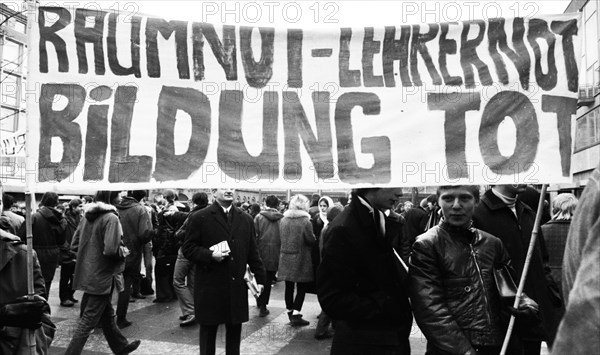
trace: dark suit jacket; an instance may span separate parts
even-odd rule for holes
[[[265,270],[256,248],[254,224],[251,216],[232,206],[232,221],[230,226],[221,207],[216,203],[195,213],[188,220],[188,227],[182,250],[185,257],[197,265],[194,290],[195,310],[196,317],[201,324],[220,324],[227,323],[238,324],[248,321],[248,290],[243,278],[247,263],[255,275],[259,284],[264,284],[265,276]],[[226,240],[231,250],[229,256],[221,262],[216,262],[212,257],[212,251],[208,248]]]
[[[361,348],[370,353],[382,353],[384,348],[403,349],[408,340],[412,324],[412,317],[406,283],[406,274],[399,273],[391,244],[395,232],[390,223],[395,223],[388,219],[385,238],[381,233],[368,209],[360,203],[357,197],[353,196],[351,204],[332,222],[328,225],[328,236],[323,253],[323,259],[318,271],[317,288],[319,301],[324,311],[337,321],[332,353],[343,353],[347,350],[357,354]]]

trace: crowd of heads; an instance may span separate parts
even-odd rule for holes
[[[80,213],[85,209],[85,205],[93,202],[111,204],[118,204],[123,196],[131,197],[137,201],[151,206],[158,211],[170,204],[175,204],[179,210],[188,211],[197,206],[205,206],[211,203],[210,193],[202,192],[195,192],[190,200],[180,201],[178,193],[174,190],[168,189],[153,193],[152,199],[148,199],[150,194],[148,190],[114,191],[98,190],[94,197],[87,195],[80,198],[74,198],[67,202],[61,202],[58,194],[54,192],[47,192],[43,194],[39,205],[57,209],[63,213]],[[349,204],[353,194],[364,197],[382,195],[381,190],[390,190],[377,188],[353,189],[351,194],[338,198],[335,204],[331,198],[314,193],[310,198],[301,194],[293,195],[288,202],[273,195],[266,196],[261,203],[233,202],[234,189],[212,189],[212,199],[216,201],[222,191],[228,201],[254,217],[262,211],[269,208],[283,212],[289,209],[308,211],[312,208],[318,208],[319,213],[326,214],[336,207],[332,213],[339,213],[342,207]],[[440,198],[445,192],[458,189],[462,189],[472,195],[474,204],[479,203],[481,189],[479,185],[439,186],[435,194],[431,194],[424,198],[416,205],[409,200],[400,201],[401,192],[381,197],[384,201],[387,198],[395,204],[388,207],[403,215],[412,208],[421,208],[428,212],[439,210],[443,215],[443,210],[440,204]],[[577,197],[571,193],[561,193],[552,198],[551,214],[553,219],[560,220],[571,220],[577,204]],[[2,204],[3,210],[10,210],[20,215],[25,215],[25,206],[24,202],[17,203],[14,197],[9,194],[3,194]],[[524,195],[527,191],[525,186],[517,185],[514,189]]]

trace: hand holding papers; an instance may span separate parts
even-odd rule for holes
[[[229,256],[230,250],[229,246],[227,242],[228,241],[223,241],[210,247],[209,249],[213,252],[212,256],[215,261],[220,262],[228,256]]]
[[[264,287],[263,285],[258,285],[255,278],[253,273],[250,270],[249,266],[247,264],[246,269],[246,271],[244,277],[244,281],[245,279],[248,288],[251,292],[254,297],[257,298],[260,296]]]

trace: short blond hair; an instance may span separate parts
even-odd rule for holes
[[[308,212],[309,208],[309,201],[307,197],[301,194],[297,194],[292,197],[289,203],[288,209],[293,210],[300,210]]]
[[[555,198],[552,203],[552,209],[553,219],[558,220],[568,220],[572,219],[572,217],[578,203],[578,199],[571,193],[562,193]]]

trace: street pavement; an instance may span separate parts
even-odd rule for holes
[[[291,355],[302,355],[306,354],[323,355],[329,354],[331,346],[331,339],[319,340],[313,339],[320,309],[316,295],[308,294],[302,310],[305,319],[310,321],[310,325],[303,327],[292,327],[289,323],[284,301],[284,282],[278,282],[273,287],[269,306],[270,314],[263,318],[259,317],[254,297],[249,294],[249,322],[243,324],[242,331],[241,354],[246,355],[268,355],[272,354]],[[165,354],[199,354],[199,325],[183,328],[179,326],[181,311],[177,301],[169,303],[152,303],[154,296],[148,296],[143,300],[138,300],[134,303],[130,303],[127,318],[134,323],[121,331],[129,340],[140,339],[142,344],[134,354],[160,355]],[[57,331],[49,353],[53,355],[63,354],[67,347],[78,320],[80,309],[79,302],[73,307],[61,307],[58,295],[60,273],[58,268],[52,284],[49,301],[52,312],[52,318],[57,327]],[[112,354],[100,328],[96,329],[88,339],[83,355]],[[410,338],[412,354],[425,354],[426,340],[414,323]],[[225,336],[224,327],[220,325],[217,337],[217,354],[225,354]],[[79,291],[75,293],[75,298],[80,299],[83,294]],[[116,294],[112,303],[116,310]],[[544,346],[542,354],[547,354],[547,350]]]

